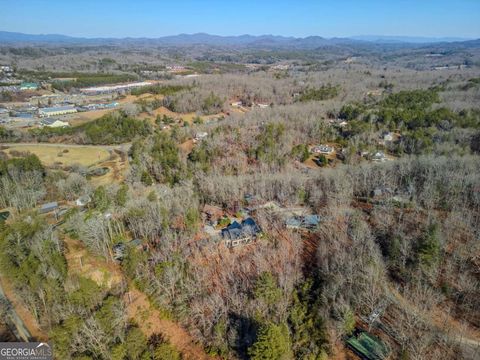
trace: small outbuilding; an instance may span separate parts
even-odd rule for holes
[[[85,206],[89,203],[91,202],[91,197],[88,195],[84,195],[80,197],[75,201],[76,205],[81,207]]]
[[[52,202],[44,204],[40,207],[40,213],[48,213],[57,210],[59,206],[57,202]]]

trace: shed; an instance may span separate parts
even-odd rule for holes
[[[0,212],[0,223],[5,222],[8,218],[10,216],[10,212],[8,211],[4,211]]]
[[[47,213],[56,210],[58,207],[58,203],[56,202],[51,202],[49,203],[43,204],[40,208],[40,213]]]

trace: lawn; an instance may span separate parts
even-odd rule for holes
[[[109,159],[110,155],[108,151],[100,147],[92,146],[74,146],[47,144],[31,144],[27,145],[14,145],[5,150],[10,156],[12,151],[29,152],[37,155],[42,163],[46,166],[51,166],[57,163],[67,166],[78,164],[85,166],[89,166]]]

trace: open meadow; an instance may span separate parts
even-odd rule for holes
[[[56,165],[71,166],[75,164],[86,166],[90,166],[106,160],[110,157],[109,151],[102,147],[90,146],[80,146],[76,145],[72,146],[60,144],[21,144],[10,146],[4,151],[9,155],[15,157],[21,153],[29,152],[35,154],[45,166],[50,167]]]

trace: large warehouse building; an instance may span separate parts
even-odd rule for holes
[[[77,112],[77,109],[73,106],[61,106],[57,107],[41,108],[38,111],[38,115],[41,117],[46,117],[62,115],[66,114],[75,113]]]

